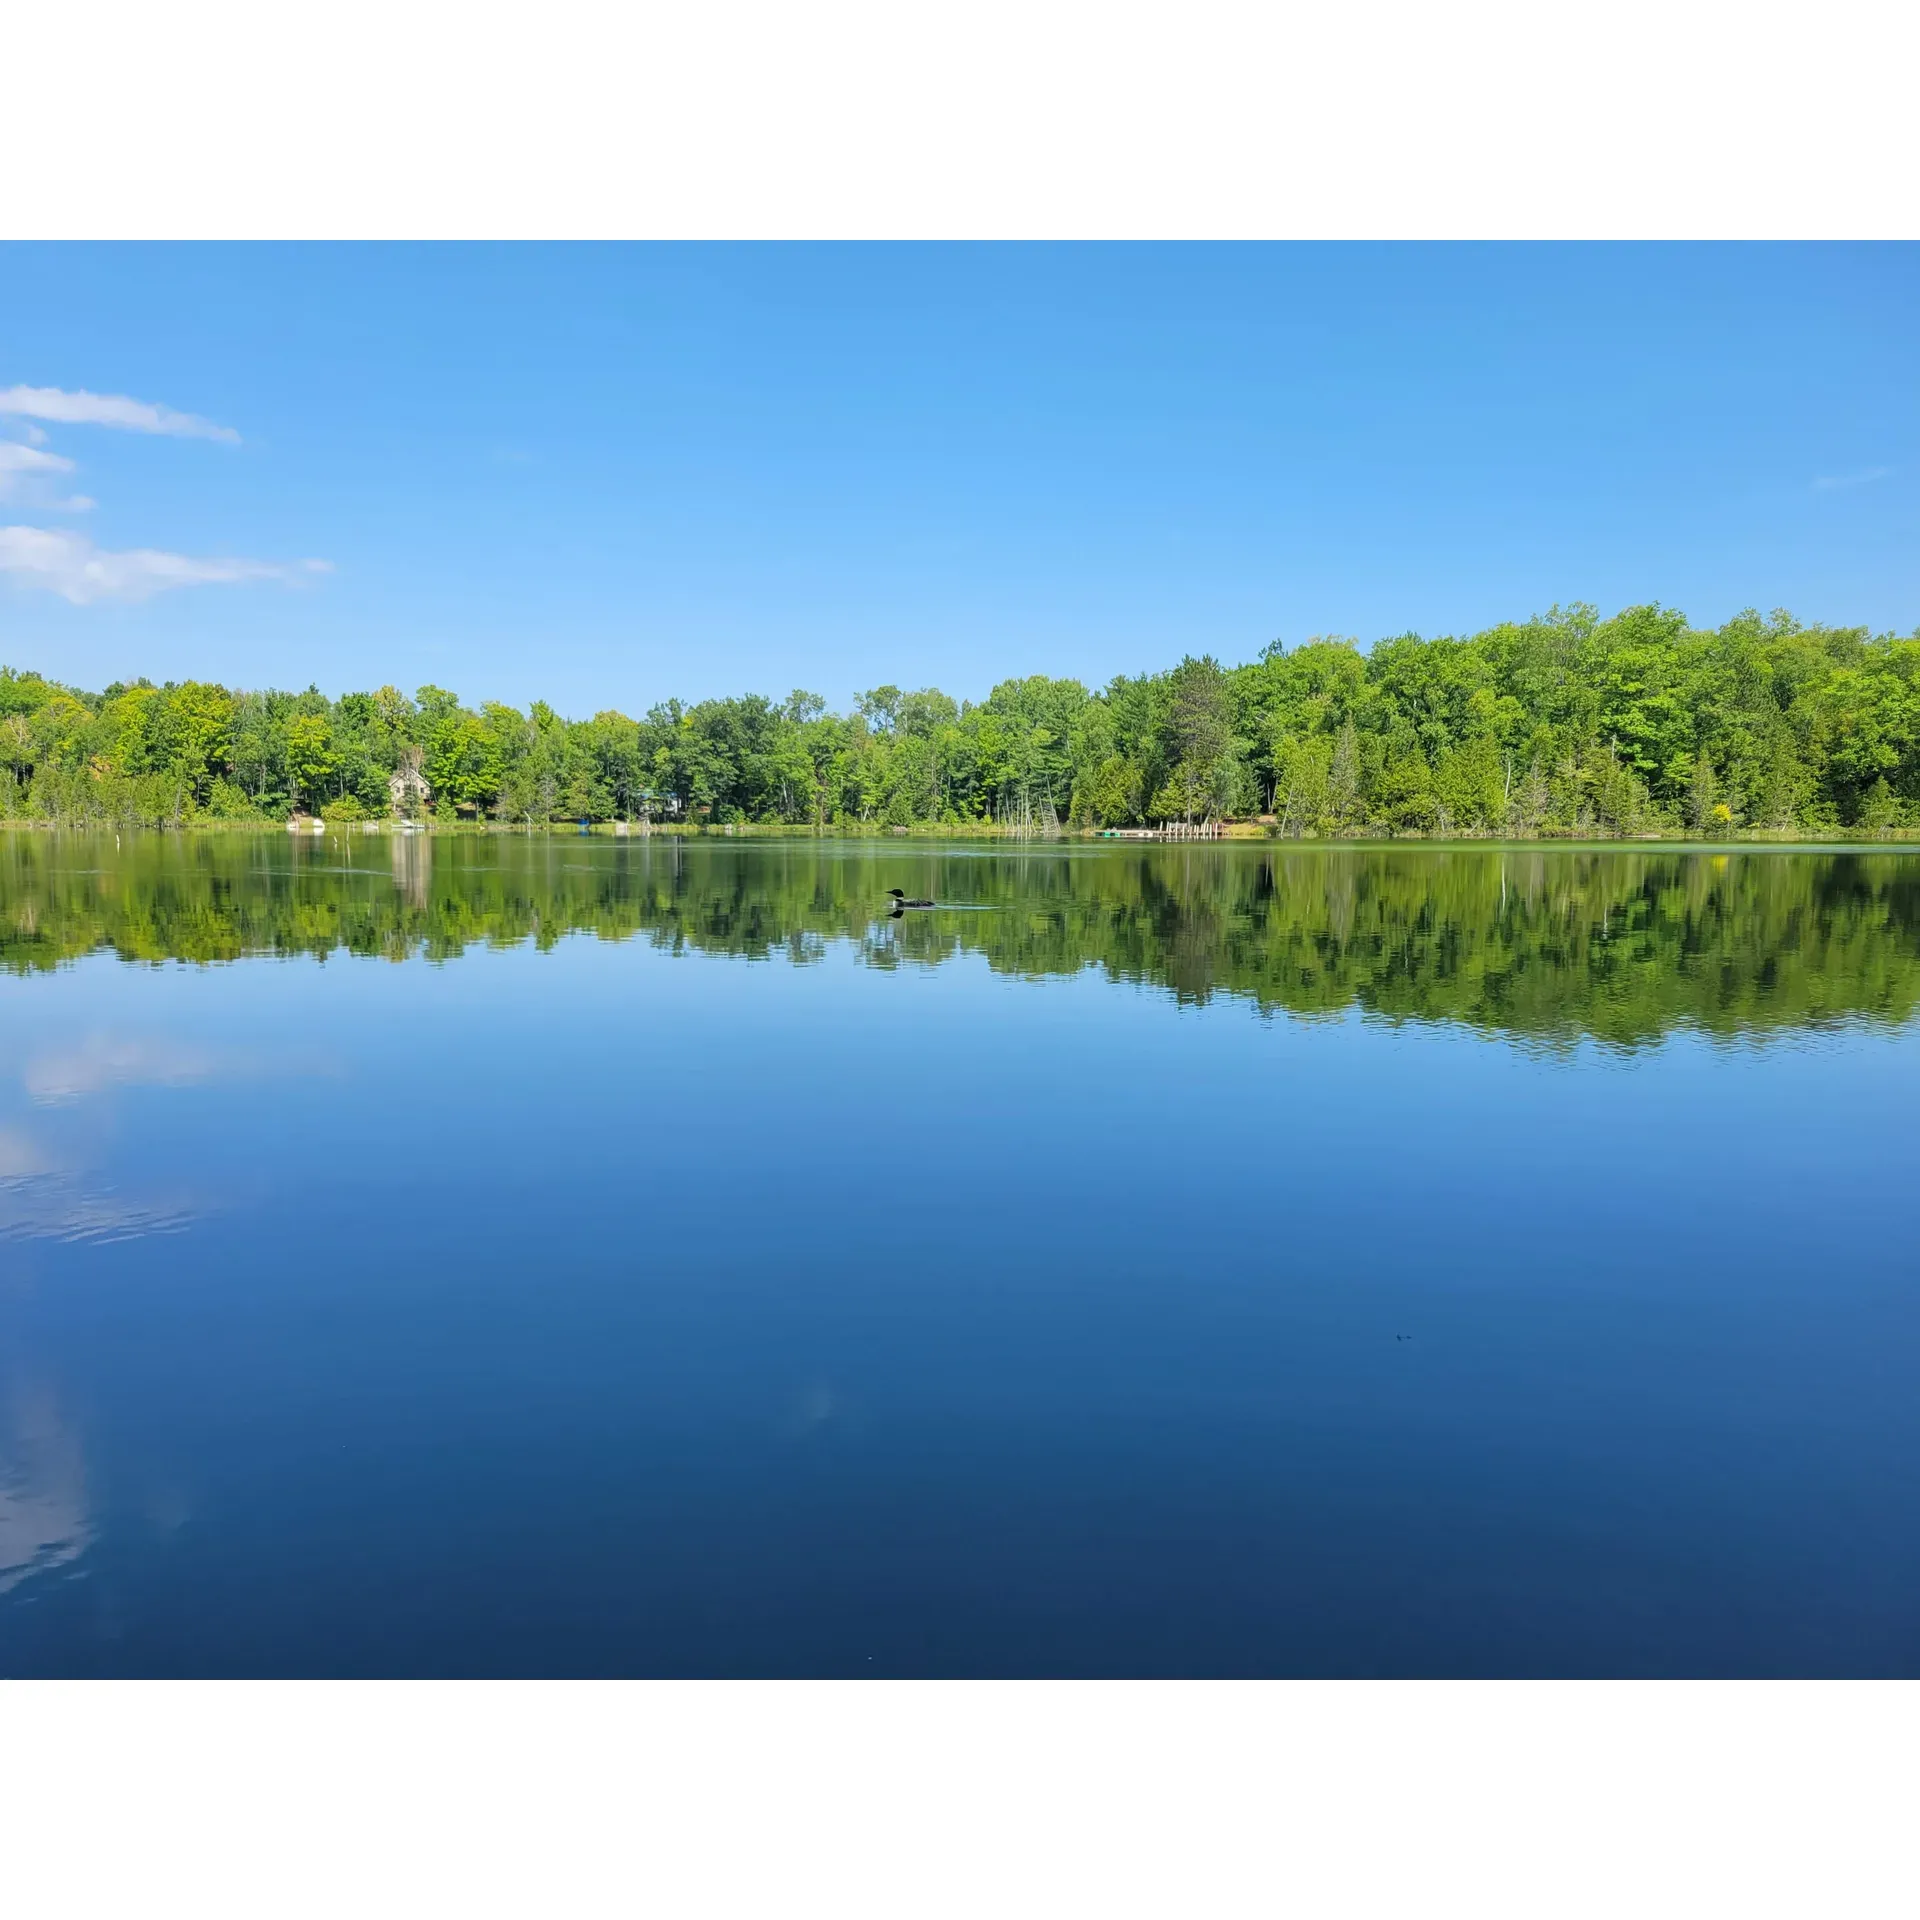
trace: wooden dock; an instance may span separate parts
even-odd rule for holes
[[[1172,823],[1155,828],[1102,829],[1096,834],[1098,838],[1150,841],[1169,841],[1217,840],[1226,837],[1224,823],[1217,820],[1192,823]]]

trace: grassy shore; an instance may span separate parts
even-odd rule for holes
[[[1898,828],[1870,837],[1851,830],[1760,829],[1723,831],[1708,839],[1680,830],[1645,832],[1630,836],[1583,836],[1569,832],[1520,837],[1491,833],[1382,835],[1378,832],[1282,835],[1270,821],[1226,821],[1215,840],[1162,839],[1138,833],[1107,841],[1100,829],[1064,827],[1052,832],[1024,832],[993,821],[922,822],[906,827],[764,823],[713,824],[596,822],[583,829],[575,822],[555,821],[543,829],[491,821],[419,822],[414,830],[438,838],[526,837],[530,833],[636,839],[781,839],[887,843],[891,841],[952,843],[956,841],[1208,845],[1224,840],[1265,844],[1373,846],[1437,845],[1741,847],[1894,847],[1920,844],[1920,828]],[[98,820],[42,820],[6,818],[0,828],[29,832],[287,834],[284,822],[201,818],[166,826]],[[327,835],[383,835],[403,830],[392,818],[325,822]]]

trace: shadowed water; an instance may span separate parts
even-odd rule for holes
[[[227,835],[91,838],[0,834],[0,1673],[1910,1674],[1920,1670],[1920,1281],[1911,1247],[1920,988],[1920,854],[1756,850],[1046,845]],[[892,918],[890,885],[942,904]]]

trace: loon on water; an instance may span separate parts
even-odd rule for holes
[[[895,912],[910,908],[931,908],[936,904],[930,899],[907,899],[901,889],[896,888],[887,890]]]

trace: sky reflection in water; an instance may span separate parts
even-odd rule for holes
[[[922,846],[206,836],[99,842],[13,834],[0,840],[0,1663],[6,1673],[1911,1673],[1920,1668],[1920,1420],[1912,1233],[1920,856],[1902,853]],[[956,911],[885,918],[888,885],[954,902]]]

